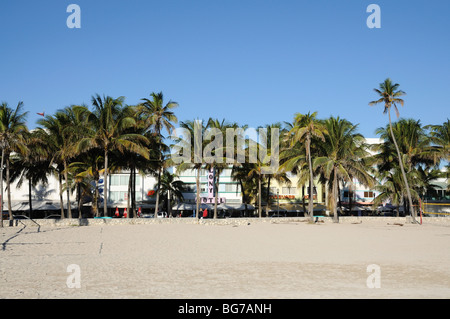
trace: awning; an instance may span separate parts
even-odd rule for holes
[[[270,212],[276,212],[278,211],[283,212],[287,212],[287,209],[283,208],[283,206],[271,205],[268,210]],[[268,206],[263,207],[263,209],[267,207]]]
[[[195,210],[196,208],[196,204],[182,203],[180,203],[173,206],[172,205],[172,210],[175,211],[187,210],[187,211],[191,210]]]
[[[282,207],[288,212],[304,212],[303,210],[303,206],[298,204],[288,204],[286,205],[279,206]],[[307,210],[307,206],[306,204],[306,208]]]
[[[249,210],[254,210],[255,208],[253,205],[249,204],[231,203],[228,204],[222,204],[218,205],[218,209],[225,210],[226,210],[245,211],[246,209]]]
[[[32,207],[33,211],[48,211],[59,210],[61,209],[60,202],[58,201],[45,200],[43,201],[32,201]],[[11,207],[12,211],[27,211],[30,209],[28,201],[22,201],[18,202],[12,202],[12,203]],[[72,202],[71,204],[71,208],[76,210],[78,206],[76,202]],[[64,201],[63,208],[67,210],[67,205]],[[4,210],[7,210],[7,203],[5,203],[4,206]]]
[[[446,190],[448,188],[448,184],[446,182],[442,182],[436,181],[434,182],[432,182],[431,185],[436,190]]]

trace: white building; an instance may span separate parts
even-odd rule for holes
[[[371,210],[374,199],[381,193],[372,188],[369,188],[361,184],[355,179],[350,183],[343,183],[341,190],[341,199],[343,205],[348,205],[352,202],[352,211]],[[383,143],[383,139],[377,138],[366,138],[366,143],[370,145],[380,144]],[[369,151],[372,155],[376,154],[370,150]]]
[[[11,202],[14,215],[20,214],[29,215],[29,195],[31,190],[33,218],[42,217],[61,214],[59,182],[55,176],[49,176],[47,185],[40,184],[30,189],[27,181],[20,187],[13,183],[11,189]],[[117,208],[122,216],[126,207],[131,207],[129,196],[129,189],[130,172],[124,172],[108,175],[108,215],[113,215]],[[155,191],[157,187],[157,180],[154,176],[137,174],[135,194],[136,204],[136,209],[140,209],[143,214],[153,214],[156,202]],[[231,179],[231,169],[226,169],[220,174],[218,194],[219,203],[238,207],[241,203],[241,192],[239,184]],[[185,183],[187,191],[183,193],[184,203],[195,204],[196,198],[196,170],[187,170],[177,178]],[[208,190],[208,171],[203,169],[200,176],[201,188],[202,208],[212,208],[211,194]],[[98,204],[99,211],[103,212],[103,178],[101,178],[99,185],[100,200]],[[74,216],[78,216],[76,195],[74,191],[71,195],[71,206]],[[83,204],[83,216],[93,217],[90,214],[92,202]],[[165,199],[160,197],[159,206],[159,211],[167,211],[167,207],[163,206]],[[7,195],[4,191],[4,212],[8,211]],[[64,190],[63,195],[64,210],[67,210],[67,196]]]

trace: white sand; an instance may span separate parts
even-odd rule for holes
[[[360,224],[309,224],[300,222],[286,224],[254,223],[238,226],[226,225],[164,224],[69,227],[48,227],[39,229],[31,226],[4,227],[0,233],[0,298],[7,298],[383,298],[450,298],[450,227],[443,225],[389,225],[385,222],[364,222]],[[367,267],[373,263],[380,267],[381,288],[367,288]],[[69,275],[66,268],[72,264],[79,265],[81,288],[69,288],[66,282]]]

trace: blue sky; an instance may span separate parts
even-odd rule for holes
[[[0,2],[0,99],[14,108],[19,100],[24,102],[30,128],[35,127],[39,112],[53,113],[58,109],[73,104],[90,104],[91,95],[126,96],[126,104],[135,104],[152,92],[163,92],[166,99],[180,103],[175,115],[181,120],[217,118],[255,127],[275,122],[291,121],[296,112],[318,111],[318,117],[339,116],[359,124],[359,131],[367,137],[373,137],[375,129],[387,124],[387,116],[382,114],[383,107],[369,107],[368,102],[376,98],[373,89],[388,76],[406,92],[405,105],[400,111],[402,117],[420,119],[423,124],[441,124],[449,117],[450,63],[450,0],[407,1],[317,0],[313,1],[289,0],[169,0],[159,1],[137,0],[122,1],[116,0],[44,0],[40,1],[4,0]],[[66,7],[73,2],[81,7],[81,29],[68,29]],[[366,7],[373,2],[381,7],[381,29],[368,29]]]

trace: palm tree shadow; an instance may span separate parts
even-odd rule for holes
[[[51,195],[54,193],[55,193],[55,189],[47,189],[49,188],[45,185],[40,185],[37,187],[33,187],[34,198],[37,200],[42,201],[46,200]]]

